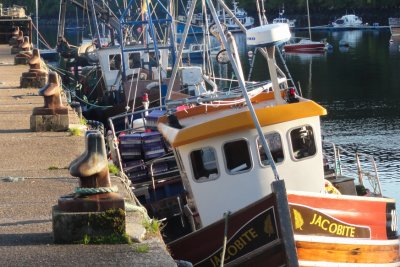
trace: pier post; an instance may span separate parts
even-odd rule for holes
[[[54,241],[57,243],[73,243],[81,241],[84,239],[99,240],[107,240],[107,238],[119,239],[125,234],[125,207],[124,200],[118,192],[117,187],[111,186],[107,157],[103,135],[98,131],[88,131],[86,135],[86,151],[80,156],[70,163],[69,170],[71,175],[79,178],[80,182],[80,187],[76,188],[74,193],[60,197],[57,205],[53,207],[53,229]]]

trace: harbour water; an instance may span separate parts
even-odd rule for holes
[[[313,39],[317,40],[325,38],[333,47],[332,51],[322,55],[315,55],[306,57],[302,55],[286,55],[286,62],[294,79],[300,82],[303,95],[322,104],[327,110],[329,114],[322,119],[323,130],[325,138],[332,141],[348,150],[371,154],[377,162],[383,192],[385,196],[396,198],[400,203],[400,177],[399,173],[400,163],[400,92],[399,81],[400,57],[399,42],[390,42],[391,37],[388,31],[341,31],[339,32],[323,32],[313,33]],[[340,40],[345,40],[350,47],[339,47]]]
[[[312,33],[312,40],[326,39],[334,48],[323,54],[284,54],[285,61],[295,82],[301,89],[303,95],[323,105],[328,110],[328,115],[322,118],[323,129],[325,140],[332,141],[350,151],[357,151],[372,155],[376,160],[382,187],[383,195],[396,199],[400,211],[400,175],[398,171],[400,167],[400,91],[399,82],[400,56],[400,41],[390,42],[390,32],[386,30],[354,30],[350,31],[321,31]],[[235,34],[235,39],[238,44],[245,73],[249,72],[250,66],[247,53],[250,48],[245,46],[245,34]],[[252,71],[252,79],[257,80],[267,79],[265,61],[258,55]],[[229,73],[229,65],[215,66],[216,72]],[[339,42],[343,40],[347,43],[349,47],[340,47]],[[78,32],[72,32],[70,37],[76,38]],[[306,36],[308,32],[299,32],[298,35]],[[53,36],[50,30],[47,36]]]

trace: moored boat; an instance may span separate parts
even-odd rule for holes
[[[332,26],[334,27],[355,28],[356,28],[364,25],[363,24],[362,18],[354,14],[347,14],[345,15],[344,15],[332,22]]]
[[[279,12],[279,17],[273,19],[272,23],[274,24],[279,23],[286,23],[288,24],[290,29],[294,29],[295,27],[296,20],[294,19],[289,19],[283,16],[285,12],[284,7]]]
[[[335,176],[329,180],[324,180],[323,150],[319,117],[326,114],[326,110],[315,102],[295,95],[292,88],[279,88],[277,81],[272,81],[273,92],[265,92],[248,99],[247,105],[225,105],[199,106],[168,114],[159,120],[158,128],[174,151],[185,187],[187,202],[183,209],[194,231],[167,245],[174,257],[192,262],[196,266],[218,266],[222,263],[231,265],[262,266],[267,262],[271,266],[367,266],[396,266],[400,264],[397,218],[394,200],[375,195],[366,196],[357,192],[354,178]],[[267,50],[270,75],[276,77],[273,49],[266,45],[280,42],[274,36],[285,37],[289,30],[273,24],[250,30],[247,34],[248,45],[265,45]],[[240,63],[232,56],[231,61],[238,67]],[[234,68],[240,78],[240,71]],[[262,140],[264,136],[266,145]]]
[[[321,41],[313,41],[309,39],[302,38],[297,42],[290,42],[284,45],[283,48],[285,52],[296,52],[311,53],[316,52],[314,53],[319,53],[323,52],[327,50],[327,44]]]

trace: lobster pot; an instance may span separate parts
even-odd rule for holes
[[[153,111],[149,113],[146,117],[146,129],[155,130],[157,130],[157,122],[159,118],[165,114],[165,111],[161,110],[153,110]]]
[[[120,152],[122,160],[131,160],[138,159],[136,160],[142,159],[143,155],[142,154],[142,138],[140,133],[135,133],[133,134],[128,134],[120,137]]]
[[[133,161],[124,162],[123,165],[123,169],[126,174],[134,184],[137,183],[145,182],[149,180],[148,171],[146,165],[145,165],[143,160],[135,160]]]
[[[162,156],[166,154],[165,147],[162,138],[161,134],[158,132],[145,132],[147,133],[142,133],[142,143],[143,147],[144,159],[147,160],[157,158]]]

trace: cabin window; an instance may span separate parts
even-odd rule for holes
[[[316,147],[313,130],[311,126],[304,126],[297,128],[293,129],[290,133],[290,137],[292,148],[293,155],[296,160],[302,159],[305,158],[312,156],[316,154]]]
[[[250,170],[251,166],[251,160],[249,148],[247,140],[238,140],[230,142],[224,144],[223,149],[226,162],[226,167],[229,174],[235,174]]]
[[[218,178],[219,174],[217,166],[216,153],[214,149],[210,147],[207,147],[192,151],[190,154],[190,158],[193,172],[193,176],[195,180],[200,182],[205,181],[213,180]]]
[[[279,163],[283,161],[284,160],[284,156],[282,142],[280,134],[276,132],[272,133],[269,133],[264,135],[267,142],[272,155],[273,159],[275,163]],[[257,144],[259,155],[261,161],[261,165],[264,166],[270,165],[270,163],[266,155],[260,139],[258,137],[257,142]]]
[[[110,70],[121,70],[121,55],[119,54],[115,54],[113,55],[109,55],[109,62]]]
[[[131,69],[140,68],[141,66],[141,62],[140,53],[129,53],[129,68]]]

